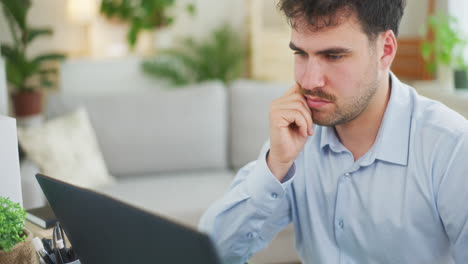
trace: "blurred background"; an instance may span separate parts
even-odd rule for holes
[[[177,48],[183,49],[191,46],[185,41],[190,38],[199,44],[215,40],[214,32],[225,29],[229,43],[235,48],[223,47],[232,52],[241,54],[240,62],[232,61],[236,68],[236,77],[276,81],[292,81],[293,66],[291,53],[288,48],[289,36],[289,27],[276,7],[277,1],[257,0],[248,1],[206,0],[149,1],[129,0],[116,1],[108,0],[36,0],[22,1],[2,0],[1,9],[9,3],[24,11],[25,21],[30,29],[46,29],[51,30],[31,41],[24,50],[29,58],[43,54],[58,53],[65,55],[61,62],[87,61],[91,63],[98,63],[111,59],[135,57],[144,58],[154,58],[164,50]],[[426,54],[427,62],[423,58],[425,53],[433,54],[427,47],[425,52],[420,46],[425,39],[434,42],[434,29],[429,27],[430,15],[444,14],[459,21],[454,27],[455,33],[465,41],[464,37],[468,30],[468,18],[462,14],[468,3],[462,0],[413,0],[408,2],[405,15],[401,24],[400,43],[401,49],[393,68],[394,72],[407,81],[430,80],[437,78],[448,78],[442,73],[437,74],[436,68],[430,65],[429,60],[445,63],[444,58],[440,61],[438,57]],[[0,12],[0,43],[18,46],[6,13]],[[173,72],[161,73],[160,64],[145,66],[147,73],[165,78]],[[448,61],[449,67],[459,67],[452,61]],[[162,55],[159,60],[174,61]],[[460,53],[461,46],[451,53]],[[181,84],[185,81],[178,79],[173,82]],[[25,32],[18,31],[16,35],[19,36]],[[443,18],[438,21],[443,26]],[[218,38],[218,46],[223,41]],[[243,64],[237,68],[237,63]],[[27,7],[22,6],[23,1]],[[218,76],[212,78],[223,78]]]
[[[199,219],[208,206],[225,192],[239,168],[257,158],[261,148],[268,138],[268,108],[271,101],[280,96],[293,84],[293,52],[289,50],[290,29],[285,19],[276,8],[277,1],[264,0],[0,0],[0,114],[16,117],[21,158],[21,181],[23,204],[26,209],[45,206],[46,201],[33,175],[38,172],[102,192],[152,212],[158,213],[195,228]],[[468,19],[468,0],[407,0],[407,8],[401,24],[397,55],[391,69],[399,78],[410,84],[421,94],[440,101],[466,117],[468,113],[467,49]],[[300,263],[294,249],[294,229],[290,226],[276,237],[272,245],[252,258],[255,263]],[[255,232],[249,232],[246,237],[256,237]]]

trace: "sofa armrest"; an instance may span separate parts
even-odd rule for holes
[[[44,206],[46,203],[46,199],[35,177],[36,174],[40,171],[37,165],[33,162],[27,158],[21,159],[20,167],[21,181],[23,200],[23,206],[25,209],[29,209]]]

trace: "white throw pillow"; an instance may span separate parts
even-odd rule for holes
[[[78,186],[92,188],[114,182],[113,177],[109,174],[103,158],[98,146],[96,137],[85,109],[80,108],[74,112],[49,121],[42,125],[37,127],[18,128],[18,137],[20,144],[30,159],[36,163],[44,174]]]

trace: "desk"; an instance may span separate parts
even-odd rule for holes
[[[45,229],[42,228],[35,224],[30,222],[31,221],[26,220],[25,224],[25,228],[30,231],[33,235],[35,237],[52,239],[53,228]],[[65,235],[65,240],[67,244],[67,247],[69,247],[70,243],[66,234]]]

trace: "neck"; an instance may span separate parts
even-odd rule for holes
[[[336,132],[340,140],[345,147],[352,152],[355,161],[361,157],[371,148],[375,141],[390,97],[390,82],[388,77],[385,77],[368,106],[357,118],[347,123],[335,126]]]

